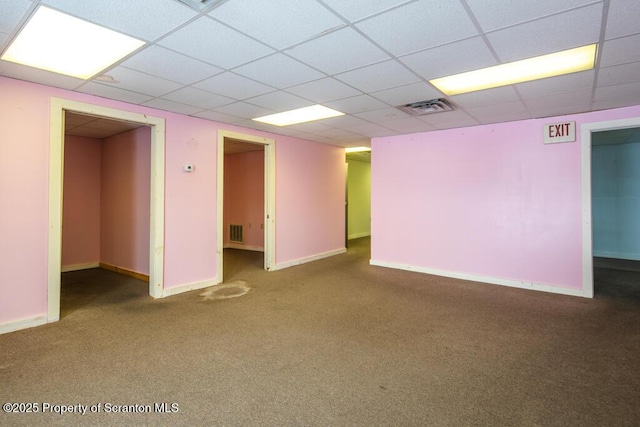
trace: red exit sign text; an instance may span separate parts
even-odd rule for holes
[[[576,127],[575,121],[574,121],[560,123],[548,124],[544,126],[544,136],[543,134],[545,144],[553,143],[568,142],[574,142],[576,139],[575,133]]]

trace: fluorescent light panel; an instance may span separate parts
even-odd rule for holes
[[[545,55],[486,68],[431,80],[429,81],[446,95],[453,95],[519,83],[592,69],[595,63],[597,44],[593,44],[581,47]]]
[[[84,79],[88,79],[124,57],[144,45],[143,41],[68,15],[46,7],[40,6],[0,59]]]
[[[362,146],[363,147],[349,147],[345,148],[345,153],[353,153],[366,152],[370,152],[371,150],[371,148]]]
[[[261,117],[252,119],[252,120],[278,126],[285,126],[312,121],[345,115],[346,114],[320,105],[312,105],[312,106],[301,108],[280,113]]]

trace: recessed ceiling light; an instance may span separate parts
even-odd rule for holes
[[[448,96],[524,82],[581,71],[589,70],[594,67],[597,48],[597,44],[590,45],[527,59],[503,64],[482,69],[430,80],[431,83]]]
[[[126,35],[68,15],[46,7],[40,6],[2,56],[2,60],[13,62],[79,78],[88,79],[142,46],[144,42]]]
[[[366,152],[370,152],[371,150],[371,148],[362,146],[363,147],[349,147],[345,148],[345,153],[353,153]]]
[[[301,108],[280,113],[261,117],[252,119],[252,120],[274,125],[279,126],[285,126],[312,121],[333,117],[341,116],[346,114],[320,105],[312,105],[312,106]]]

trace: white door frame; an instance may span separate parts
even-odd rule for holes
[[[217,273],[216,282],[221,283],[224,277],[223,271],[224,226],[223,219],[224,205],[223,201],[224,187],[224,148],[225,138],[263,145],[264,149],[264,196],[265,200],[264,213],[264,234],[265,238],[264,269],[268,271],[274,267],[275,263],[275,139],[223,130],[218,130],[217,174]]]
[[[49,182],[48,287],[47,322],[57,321],[60,317],[60,292],[61,270],[63,182],[64,154],[65,110],[151,126],[152,130],[151,134],[150,221],[150,249],[149,294],[155,298],[163,297],[164,246],[165,134],[165,120],[161,118],[64,99],[53,97],[50,101],[50,148]]]
[[[594,294],[593,271],[592,200],[592,167],[591,163],[592,151],[591,133],[596,132],[623,129],[633,127],[640,127],[640,118],[623,119],[581,124],[581,151],[582,191],[582,253],[583,275],[583,295],[589,298],[593,298]]]

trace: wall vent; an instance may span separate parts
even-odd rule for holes
[[[425,101],[416,102],[396,107],[397,108],[412,116],[418,116],[437,113],[449,111],[453,111],[455,108],[451,102],[443,98],[442,98]]]
[[[241,243],[243,243],[243,225],[231,224],[229,226],[229,238],[230,242]]]

